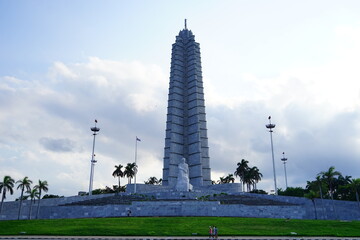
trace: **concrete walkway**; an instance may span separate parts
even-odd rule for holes
[[[133,236],[114,237],[96,236],[0,236],[0,240],[4,239],[5,240],[168,240],[172,239],[177,240],[189,240],[206,239],[210,239],[207,237],[157,237],[137,236],[131,237]],[[228,236],[224,237],[220,236],[219,235],[218,240],[276,240],[360,240],[360,237],[311,237],[257,237],[243,236],[245,237],[232,236]]]

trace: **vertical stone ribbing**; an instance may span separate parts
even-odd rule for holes
[[[199,44],[195,42],[195,38],[191,31],[183,29],[176,38],[176,42],[172,46],[172,52],[167,117],[164,156],[163,181],[163,185],[175,186],[177,179],[178,165],[182,157],[185,157],[189,166],[189,173],[190,183],[194,186],[211,185],[209,154],[204,97],[201,66],[200,49]]]

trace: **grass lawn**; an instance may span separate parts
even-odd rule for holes
[[[290,236],[292,232],[296,232],[298,236],[332,236],[351,237],[360,236],[360,221],[343,222],[339,221],[311,220],[296,220],[274,219],[250,218],[220,217],[132,217],[130,218],[63,219],[47,220],[24,220],[0,221],[0,235],[19,235],[22,231],[29,235],[58,235],[69,236],[73,235],[78,236],[190,236],[195,233],[200,236],[207,236],[209,225],[214,225],[218,227],[220,236]]]

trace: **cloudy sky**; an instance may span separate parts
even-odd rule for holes
[[[269,132],[265,128],[269,114],[276,125],[273,136],[278,187],[285,188],[284,171],[281,160],[283,150],[288,158],[287,169],[289,186],[304,186],[320,172],[333,166],[344,175],[360,178],[360,1],[309,1],[260,1],[203,0],[195,1],[89,1],[85,0],[71,1],[23,1],[1,0],[0,8],[0,178],[9,175],[17,180],[26,176],[33,180],[48,180],[50,194],[70,196],[88,190],[92,141],[91,128],[96,118],[101,129],[96,141],[96,157],[98,161],[95,167],[94,189],[118,184],[111,174],[115,165],[134,162],[135,136],[141,139],[138,145],[138,182],[142,182],[152,176],[161,177],[170,66],[171,46],[180,30],[184,28],[184,19],[188,18],[188,28],[192,30],[201,48],[212,174],[213,180],[235,171],[237,162],[244,158],[263,172],[263,179],[257,187],[269,191],[274,188]]]

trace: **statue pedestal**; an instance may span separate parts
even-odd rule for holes
[[[182,182],[178,180],[177,185],[176,183],[175,190],[178,191],[189,191],[193,189],[192,185],[188,182],[184,181]]]

